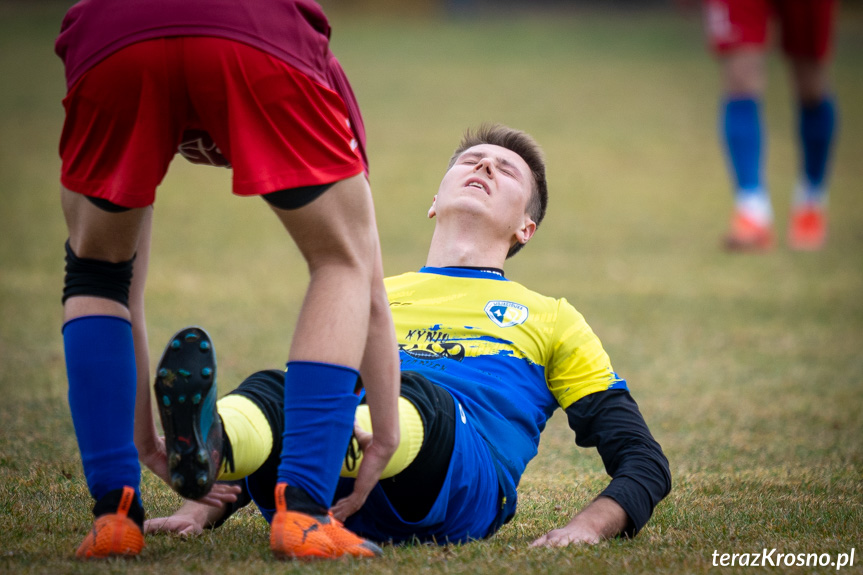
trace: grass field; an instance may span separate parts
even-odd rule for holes
[[[675,488],[637,539],[562,550],[528,550],[531,540],[564,522],[608,482],[597,453],[577,449],[563,416],[552,418],[537,457],[522,480],[519,514],[491,540],[463,546],[388,548],[378,561],[328,564],[281,564],[270,558],[265,521],[248,509],[219,530],[194,539],[152,537],[140,559],[96,565],[76,563],[72,553],[90,525],[90,506],[66,401],[60,306],[65,228],[59,206],[57,141],[62,123],[63,71],[51,48],[66,4],[0,1],[0,395],[0,573],[537,573],[734,572],[713,565],[713,553],[840,553],[856,550],[856,564],[842,572],[863,573],[863,125],[863,12],[843,11],[836,51],[835,79],[841,124],[833,171],[829,245],[818,254],[795,253],[782,246],[761,256],[728,255],[717,249],[732,205],[723,160],[716,138],[717,72],[703,45],[699,18],[667,12],[583,12],[538,15],[525,19],[399,19],[344,12],[333,13],[334,45],[354,85],[368,129],[373,184],[388,275],[422,266],[433,224],[423,218],[462,129],[488,119],[532,132],[549,156],[550,213],[531,245],[508,265],[508,277],[574,303],[599,335],[670,460]],[[231,197],[229,172],[192,166],[178,160],[159,191],[147,302],[152,353],[156,358],[169,335],[186,324],[205,325],[217,343],[223,390],[254,370],[283,364],[307,276],[301,258],[261,201]],[[784,67],[773,58],[766,107],[769,142],[768,174],[781,238],[784,233],[796,168],[793,113]],[[170,512],[179,499],[147,472],[141,489],[151,517]],[[765,572],[828,573],[836,567],[774,567]]]

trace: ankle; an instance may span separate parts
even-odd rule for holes
[[[282,495],[285,509],[291,511],[296,511],[310,515],[323,516],[328,514],[327,508],[315,502],[309,494],[302,488],[284,483],[279,483],[276,488],[276,500],[279,501],[280,497],[280,490],[283,489]]]
[[[115,513],[121,514],[126,516],[132,520],[142,529],[144,524],[145,512],[138,495],[132,487],[125,487],[110,491],[101,497],[95,504],[93,508],[93,513],[96,518],[105,515]]]

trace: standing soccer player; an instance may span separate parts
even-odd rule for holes
[[[195,161],[233,167],[233,193],[242,196],[262,196],[283,223],[308,263],[310,282],[294,334],[285,379],[285,449],[278,471],[279,482],[323,506],[332,500],[358,399],[353,390],[361,367],[375,428],[375,441],[361,468],[355,491],[361,500],[372,487],[398,444],[398,363],[393,326],[382,280],[383,273],[371,195],[367,181],[362,119],[345,75],[329,48],[329,23],[318,5],[310,0],[82,0],[67,12],[55,49],[65,64],[68,92],[64,102],[66,117],[60,144],[62,162],[61,199],[69,233],[66,249],[63,333],[69,385],[69,402],[89,491],[96,501],[94,527],[76,552],[82,558],[138,554],[143,547],[139,458],[185,496],[202,497],[216,479],[207,458],[219,452],[220,420],[212,419],[215,385],[205,397],[179,397],[196,424],[192,447],[163,444],[157,439],[150,410],[148,358],[143,302],[155,192],[178,148]],[[215,378],[215,362],[183,378]],[[273,552],[291,555],[290,541]],[[177,342],[198,345],[206,359],[205,341]]]
[[[720,136],[725,145],[735,188],[735,207],[730,231],[724,240],[725,248],[734,251],[762,251],[770,249],[774,242],[772,206],[763,170],[762,101],[766,87],[765,53],[769,23],[774,19],[780,24],[782,49],[789,63],[796,100],[801,154],[799,181],[795,190],[787,242],[795,250],[818,250],[824,245],[827,231],[826,207],[828,166],[833,142],[836,111],[828,77],[831,45],[838,0],[705,0],[707,32],[711,46],[721,61],[724,101],[721,109]]]

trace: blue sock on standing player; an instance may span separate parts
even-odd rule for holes
[[[809,104],[799,103],[799,132],[801,143],[803,178],[795,199],[796,204],[821,204],[826,198],[826,176],[835,130],[835,105],[832,98],[825,98],[819,102]]]
[[[313,500],[328,509],[332,503],[342,464],[353,429],[354,417],[359,398],[354,392],[359,374],[357,370],[342,366],[315,362],[296,361],[289,362],[285,378],[285,401],[284,408],[285,420],[281,458],[277,481],[304,489]]]
[[[760,102],[754,98],[732,98],[725,101],[722,109],[721,130],[736,185],[735,198],[736,207],[761,224],[768,224],[772,219],[772,211],[769,196],[762,180],[762,136]]]
[[[137,374],[131,325],[129,321],[115,316],[84,316],[68,321],[63,328],[65,353],[69,385],[68,398],[85,475],[91,495],[97,500],[110,491],[128,486],[133,487],[138,495],[141,470],[134,442],[134,418]]]

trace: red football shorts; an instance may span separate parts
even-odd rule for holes
[[[356,137],[351,128],[345,103],[337,93],[316,83],[286,63],[241,43],[213,37],[170,37],[140,42],[119,50],[90,69],[71,89],[63,101],[66,117],[60,144],[62,163],[61,183],[72,191],[108,200],[123,207],[143,207],[153,204],[156,190],[187,131],[203,130],[211,136],[220,153],[233,167],[233,193],[246,197],[291,188],[332,183],[364,172],[364,166]]]
[[[761,48],[767,43],[769,23],[775,16],[780,28],[782,49],[789,57],[823,60],[829,55],[838,0],[705,0],[705,14],[707,34],[712,50],[721,54],[746,46]]]

